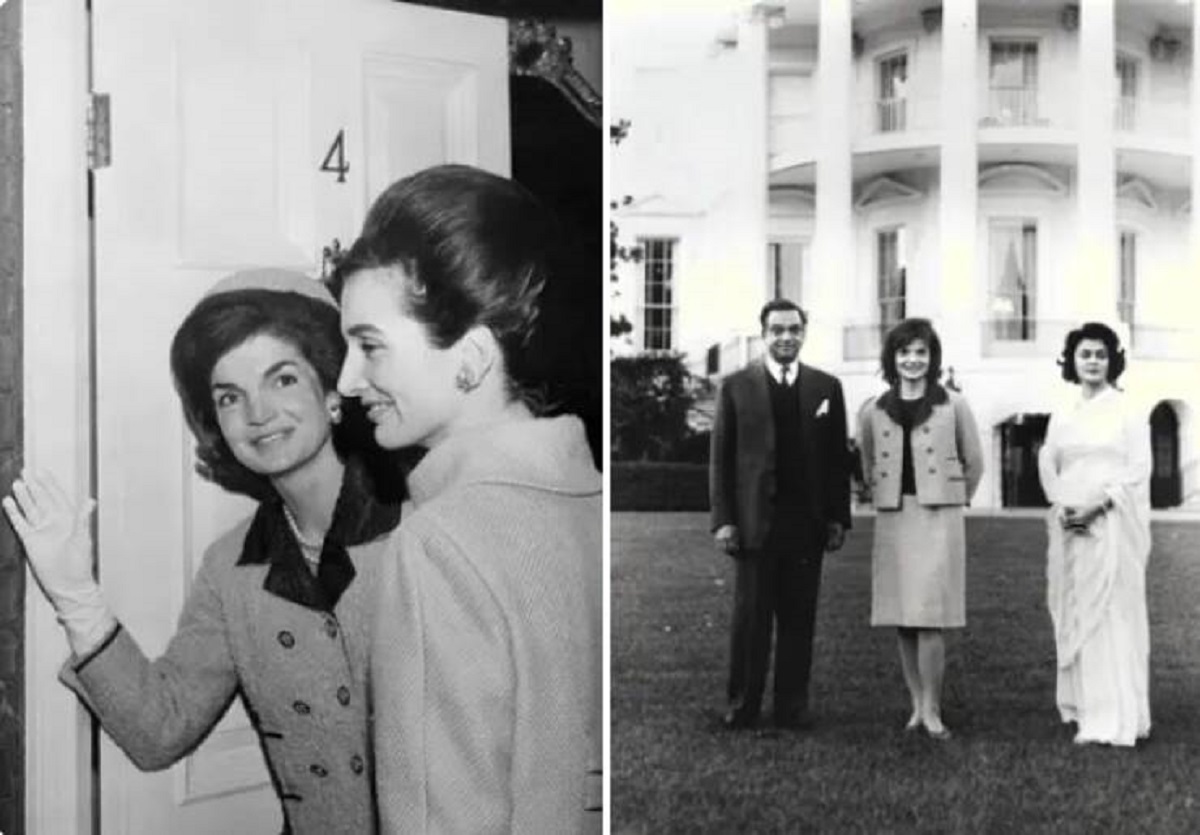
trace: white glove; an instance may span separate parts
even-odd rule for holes
[[[12,484],[12,495],[2,498],[3,507],[23,545],[33,573],[65,629],[72,651],[79,657],[98,647],[117,624],[92,573],[92,553],[89,520],[96,503],[89,499],[81,510],[77,509],[51,474],[22,472],[22,477]]]

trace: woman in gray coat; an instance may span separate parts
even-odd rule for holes
[[[16,482],[3,505],[27,550],[32,568],[65,627],[73,654],[60,676],[91,709],[119,746],[143,769],[164,769],[195,749],[239,695],[258,734],[283,811],[285,833],[369,833],[375,829],[366,686],[369,616],[384,537],[399,521],[399,490],[393,488],[391,501],[378,498],[388,457],[366,443],[367,424],[348,425],[335,385],[345,351],[336,304],[324,286],[298,273],[259,269],[228,277],[199,302],[176,333],[171,352],[172,373],[204,467],[218,484],[261,500],[256,513],[217,540],[207,551],[184,606],[176,632],[164,654],[151,662],[110,611],[92,575],[87,519],[91,506],[80,513],[48,475],[31,474]]]
[[[982,453],[974,419],[964,398],[940,386],[941,344],[936,333],[927,319],[906,319],[888,333],[881,354],[882,371],[890,389],[860,411],[859,439],[864,471],[876,510],[873,550],[872,626],[897,627],[901,665],[913,708],[905,730],[923,727],[930,737],[941,740],[951,736],[941,718],[941,693],[945,662],[943,630],[965,626],[965,535],[962,509],[974,494],[982,474]]]

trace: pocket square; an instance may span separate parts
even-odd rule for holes
[[[828,413],[829,409],[829,404],[828,397],[822,400],[813,417],[820,417]]]

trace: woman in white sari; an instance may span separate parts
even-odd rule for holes
[[[1038,461],[1042,486],[1052,505],[1049,521],[1048,602],[1055,633],[1057,656],[1057,704],[1062,721],[1077,723],[1075,742],[1131,746],[1150,733],[1148,690],[1149,640],[1144,575],[1150,548],[1148,484],[1151,470],[1149,426],[1114,385],[1126,365],[1117,335],[1104,324],[1088,323],[1068,334],[1061,361],[1063,378],[1080,386],[1079,397],[1053,414]]]

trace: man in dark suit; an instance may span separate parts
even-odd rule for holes
[[[774,723],[783,728],[808,728],[812,721],[808,708],[809,671],[823,551],[838,551],[850,524],[846,418],[842,387],[836,378],[799,362],[808,315],[793,302],[779,298],[765,305],[759,317],[767,356],[728,376],[721,386],[712,436],[710,475],[712,527],[717,545],[737,561],[726,727],[747,728],[757,725],[765,686],[774,628],[777,633],[774,684]]]

